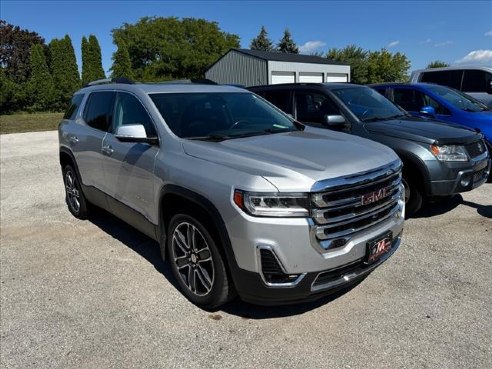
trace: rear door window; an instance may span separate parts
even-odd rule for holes
[[[465,92],[487,92],[487,86],[490,82],[492,78],[491,74],[481,70],[465,70],[464,73],[462,91]]]
[[[291,95],[290,91],[286,90],[269,90],[264,92],[262,96],[270,102],[286,113],[292,114],[292,110]]]
[[[87,103],[85,108],[84,115],[84,119],[87,124],[93,128],[103,131],[108,131],[111,125],[112,120],[113,104],[115,92],[109,91],[103,91],[99,92],[94,92],[89,95]]]
[[[463,74],[463,70],[449,70],[447,71],[430,71],[422,73],[421,82],[433,83],[450,87],[460,90],[461,88],[461,83]]]

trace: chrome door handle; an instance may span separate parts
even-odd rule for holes
[[[75,136],[70,136],[69,141],[71,144],[75,144],[79,142],[79,139]]]
[[[102,153],[106,155],[111,156],[114,151],[112,147],[110,146],[112,145],[106,145],[102,147]]]

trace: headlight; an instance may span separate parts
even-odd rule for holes
[[[468,161],[468,157],[464,146],[454,145],[445,145],[439,146],[435,145],[431,145],[431,150],[434,155],[441,161]]]
[[[309,198],[307,194],[299,193],[257,193],[235,190],[234,195],[234,203],[243,210],[249,214],[254,216],[273,217],[307,217],[309,214]]]

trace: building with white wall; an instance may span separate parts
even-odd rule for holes
[[[350,82],[350,66],[333,62],[326,58],[316,56],[243,49],[231,49],[214,63],[205,73],[205,78],[220,84],[236,84],[248,87],[258,85],[285,83],[306,82],[320,83],[325,82]]]

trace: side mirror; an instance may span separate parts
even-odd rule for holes
[[[346,122],[345,118],[341,115],[324,115],[324,125],[329,126],[339,126],[345,124]]]
[[[431,106],[425,106],[420,109],[420,114],[424,116],[434,118],[436,114],[435,108]]]
[[[158,143],[157,137],[148,138],[144,126],[140,124],[133,124],[131,125],[125,125],[118,127],[115,136],[119,141],[124,142],[147,143],[154,145]]]

